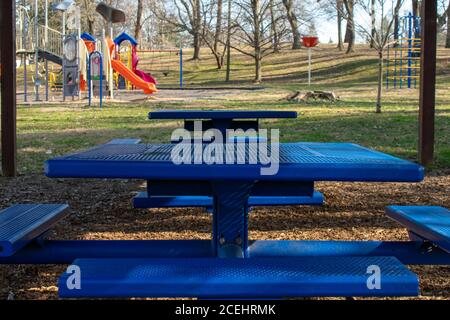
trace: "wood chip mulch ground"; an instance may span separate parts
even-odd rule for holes
[[[38,175],[12,179],[0,178],[0,209],[15,203],[70,203],[71,214],[52,231],[51,238],[58,239],[205,239],[210,238],[211,216],[200,209],[157,209],[145,210],[132,208],[131,199],[137,192],[146,189],[143,181],[51,179]],[[380,240],[408,240],[407,230],[384,215],[384,207],[389,204],[406,205],[437,205],[450,207],[450,171],[437,170],[430,173],[423,183],[317,183],[316,188],[326,196],[326,205],[319,207],[293,206],[289,207],[264,207],[254,209],[250,216],[250,239]],[[58,299],[56,281],[66,266],[40,265],[18,265],[4,266],[0,265],[0,299]],[[421,299],[450,299],[450,266],[410,266],[419,276],[421,285]]]

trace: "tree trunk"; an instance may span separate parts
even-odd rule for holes
[[[412,15],[417,16],[415,17],[420,17],[421,15],[420,5],[419,0],[412,0]],[[416,25],[420,23],[419,20],[415,19],[413,22],[414,24],[415,36],[416,38],[420,38],[420,26],[418,26]]]
[[[376,32],[376,25],[375,6],[375,1],[377,0],[371,0],[371,35],[370,44],[370,48],[374,48],[375,41],[374,39]]]
[[[337,27],[338,33],[338,43],[337,47],[341,52],[344,48],[344,47],[342,39],[342,11],[343,9],[342,0],[337,0],[337,23],[338,29]]]
[[[200,0],[193,0],[193,31],[193,45],[194,49],[193,56],[192,60],[196,60],[200,59],[201,36],[200,31],[201,33],[201,5]]]
[[[217,9],[216,28],[214,38],[214,45],[213,47],[214,53],[216,60],[217,65],[217,69],[221,69],[223,65],[223,58],[221,54],[219,54],[219,42],[222,32],[222,16],[223,0],[217,0]]]
[[[300,49],[301,47],[301,38],[300,34],[298,30],[298,21],[294,11],[293,5],[293,1],[291,0],[283,0],[283,3],[286,9],[287,18],[288,20],[290,25],[293,38],[292,49]]]
[[[399,17],[397,13],[394,18],[394,33],[395,47],[396,45],[397,47],[400,34],[399,36]]]
[[[254,82],[257,83],[261,83],[262,81],[262,62],[260,57],[256,56],[255,59],[255,77]]]
[[[383,72],[383,53],[384,52],[380,51],[378,52],[379,56],[378,67],[378,85],[377,92],[376,109],[376,113],[381,113],[381,104],[382,92]]]
[[[92,16],[89,11],[91,9],[91,5],[89,1],[90,0],[84,0],[83,3],[83,11],[81,12],[82,16],[85,16],[87,21],[87,25],[89,34],[93,35],[94,33],[94,19],[92,19]]]
[[[193,38],[193,44],[194,50],[192,59],[195,60],[201,59],[200,58],[200,36],[198,33],[194,33]]]
[[[262,51],[261,45],[262,35],[261,28],[261,24],[262,20],[260,18],[260,0],[252,0],[252,12],[254,27],[254,49],[255,71],[255,76],[254,83],[260,83],[262,79],[261,70]]]
[[[228,82],[230,81],[231,65],[231,16],[232,0],[228,0],[227,24],[227,35],[226,44],[227,48],[226,71],[226,77],[225,81]]]
[[[278,53],[280,51],[279,44],[279,38],[277,25],[275,15],[273,8],[273,0],[270,0],[270,7],[271,27],[271,33],[272,38],[273,50],[274,53]]]
[[[139,39],[142,27],[142,22],[141,24],[143,12],[143,0],[138,0],[137,5],[137,13],[135,26],[134,39],[135,37],[136,41],[139,41]]]
[[[348,15],[347,22],[345,41],[348,45],[346,53],[348,54],[349,53],[354,52],[355,37],[354,16],[354,9],[353,11],[354,4],[354,0],[344,0],[344,4]]]
[[[446,38],[446,42],[445,46],[446,48],[450,48],[450,0],[449,3],[447,10],[447,27]]]

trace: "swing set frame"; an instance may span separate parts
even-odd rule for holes
[[[174,53],[178,54],[179,58],[179,88],[182,89],[184,84],[183,81],[183,50],[184,49],[181,48],[177,49],[156,49],[138,50],[135,52],[140,53]]]

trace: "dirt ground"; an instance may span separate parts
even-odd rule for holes
[[[246,95],[251,92],[263,89],[264,88],[254,88],[250,87],[241,89],[233,88],[186,88],[182,90],[178,89],[161,89],[156,93],[152,95],[148,95],[139,90],[118,90],[114,92],[114,99],[111,100],[109,97],[104,97],[103,103],[122,103],[126,104],[133,103],[139,103],[149,101],[180,102],[192,102],[200,99],[205,100],[220,100],[225,97],[233,95],[233,96]],[[45,102],[45,94],[42,90],[40,97],[40,101],[36,102],[34,94],[29,94],[27,102],[24,102],[24,98],[23,93],[19,92],[17,96],[17,101],[19,104],[30,105],[60,105],[63,101],[61,92],[52,92],[49,96],[49,100]],[[88,97],[86,93],[83,93],[81,100],[77,98],[73,100],[67,97],[66,101],[73,105],[88,105]],[[99,100],[97,97],[92,100],[93,105],[99,105]]]
[[[48,179],[38,174],[14,179],[0,178],[0,209],[15,203],[33,202],[48,203],[70,203],[71,215],[54,228],[51,238],[58,239],[206,239],[210,238],[211,216],[200,209],[132,209],[131,198],[139,191],[145,189],[143,181],[104,180]],[[408,240],[406,229],[384,215],[384,207],[389,204],[438,205],[450,207],[450,172],[442,171],[430,172],[423,183],[317,183],[317,189],[323,192],[326,198],[326,204],[321,207],[294,206],[290,207],[265,207],[254,209],[250,216],[250,239],[303,239],[334,240]],[[0,266],[0,299],[57,299],[57,279],[66,267],[45,265],[39,266],[16,265],[12,266]],[[450,299],[450,267],[446,266],[432,267],[414,266],[410,268],[420,276],[421,299]]]

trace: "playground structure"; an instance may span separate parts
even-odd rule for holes
[[[420,18],[409,13],[407,16],[400,17],[397,30],[395,30],[396,40],[391,44],[387,46],[387,50],[385,63],[386,73],[386,88],[393,87],[394,89],[399,88],[401,89],[405,87],[410,88],[416,88],[420,72],[420,62],[421,48],[420,27],[421,23]]]
[[[131,89],[134,87],[141,89],[147,94],[151,94],[157,91],[156,86],[156,79],[149,74],[137,69],[139,59],[136,53],[137,41],[126,33],[122,33],[112,41],[108,36],[105,40],[106,45],[109,50],[109,56],[113,57],[110,62],[112,69],[116,72],[117,76],[115,77],[117,86],[120,89]],[[120,46],[124,41],[128,41],[130,45],[125,53],[127,57],[126,61],[128,65],[124,64],[122,57],[125,55],[120,51]],[[125,83],[122,86],[121,83]]]
[[[20,62],[16,63],[23,69],[23,90],[24,102],[28,101],[28,65],[33,72],[32,81],[34,87],[35,101],[40,101],[40,87],[45,84],[45,101],[49,101],[49,90],[62,89],[63,99],[68,96],[73,98],[81,96],[79,83],[81,79],[86,79],[86,49],[80,40],[80,12],[74,1],[67,0],[51,6],[52,11],[62,13],[62,31],[48,27],[49,11],[48,1],[45,2],[45,25],[40,24],[39,17],[38,3],[36,0],[33,8],[27,6],[25,0],[18,8],[19,17],[16,32],[16,53],[20,58]],[[54,71],[55,66],[61,66],[61,71]],[[34,9],[34,16],[32,19],[29,12]],[[49,63],[53,63],[51,72]]]
[[[126,18],[124,13],[102,3],[98,5],[97,10],[110,24],[110,35],[106,37],[104,29],[100,41],[87,33],[81,34],[80,21],[80,11],[74,1],[66,0],[58,4],[52,6],[52,10],[62,12],[62,30],[58,31],[48,26],[48,2],[45,3],[45,24],[41,25],[39,21],[39,12],[37,3],[34,4],[34,18],[30,17],[30,12],[33,8],[27,5],[25,1],[18,8],[18,21],[16,35],[16,53],[20,58],[15,65],[23,70],[23,92],[24,102],[28,102],[29,71],[33,71],[32,82],[34,87],[35,101],[40,101],[40,88],[45,85],[45,101],[49,101],[50,92],[62,91],[63,100],[67,97],[82,99],[82,92],[87,92],[90,100],[97,93],[114,98],[114,89],[141,89],[146,94],[152,94],[157,92],[156,85],[157,81],[153,76],[137,68],[139,61],[137,46],[137,41],[124,32],[114,39],[112,35],[112,23],[121,22]],[[102,80],[102,90],[93,90],[87,83],[90,76],[90,56],[96,50],[95,56],[102,61],[101,70],[95,69],[102,74],[96,74],[94,78]],[[178,51],[180,58],[180,86],[182,86],[182,48]],[[129,42],[128,46],[121,46],[124,41]]]

